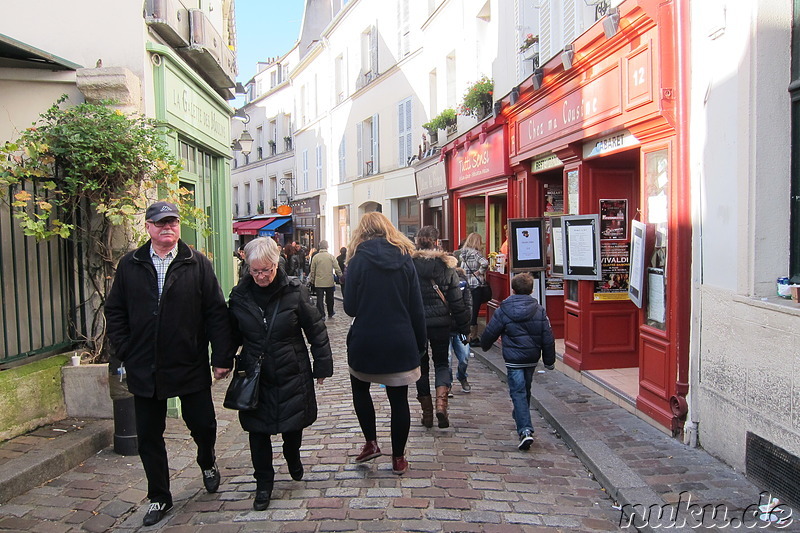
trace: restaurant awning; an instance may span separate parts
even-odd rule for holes
[[[234,232],[240,235],[258,235],[258,230],[260,229],[273,220],[275,218],[261,218],[261,219],[238,221],[240,222],[234,222],[233,227]]]
[[[272,236],[287,224],[291,222],[292,218],[291,216],[284,216],[280,217],[276,217],[269,222],[263,227],[259,230],[258,235],[261,236]],[[281,231],[280,233],[285,233],[285,231]]]

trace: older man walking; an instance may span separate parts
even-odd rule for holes
[[[148,497],[151,502],[143,520],[145,527],[159,522],[174,504],[170,490],[168,461],[164,438],[168,397],[180,397],[183,417],[197,446],[197,458],[205,488],[210,494],[218,490],[220,479],[215,457],[216,419],[211,394],[211,372],[208,350],[209,340],[213,349],[212,361],[222,361],[230,357],[233,347],[226,303],[209,259],[180,240],[180,220],[177,205],[160,200],[147,208],[145,227],[151,239],[141,247],[125,255],[120,261],[105,307],[108,340],[111,351],[124,365],[129,390],[134,396],[138,449],[148,482]],[[220,368],[214,373],[219,377],[226,376],[230,369]]]
[[[325,317],[325,307],[323,303],[323,295],[324,295],[328,318],[332,318],[335,314],[334,309],[334,292],[335,288],[334,273],[338,276],[342,276],[342,271],[335,257],[328,252],[328,242],[322,239],[319,244],[319,250],[312,258],[310,272],[310,282],[314,285],[316,293],[317,307],[320,313]]]

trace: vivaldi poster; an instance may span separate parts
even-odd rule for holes
[[[628,300],[629,277],[630,271],[629,242],[601,241],[601,261],[602,277],[600,281],[595,282],[594,301],[612,300]]]

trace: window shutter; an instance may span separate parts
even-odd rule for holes
[[[373,80],[378,74],[378,42],[377,27],[373,25],[370,29],[369,39],[370,53],[370,69],[373,74]]]
[[[540,57],[539,64],[542,65],[551,58],[551,33],[552,21],[551,0],[546,0],[540,4]]]
[[[346,176],[346,161],[345,157],[346,153],[345,148],[345,138],[343,135],[339,146],[339,182],[341,183],[345,182]]]
[[[564,43],[567,44],[572,43],[576,37],[576,9],[575,0],[564,0],[563,7],[563,15]]]
[[[316,149],[316,176],[317,182],[316,186],[321,189],[323,186],[323,171],[322,150],[322,146],[317,144]]]
[[[408,159],[412,154],[411,146],[412,142],[412,127],[411,98],[407,98],[398,104],[398,165],[401,167],[408,165]]]
[[[309,189],[308,172],[309,168],[308,163],[308,151],[306,148],[303,152],[303,158],[302,156],[303,164],[303,183],[304,191],[308,191]]]
[[[406,125],[406,160],[405,158],[406,165],[408,160],[413,154],[413,132],[412,125],[413,127],[412,101],[410,97],[406,102],[405,111],[406,117],[405,121]]]
[[[379,114],[374,114],[372,118],[372,146],[373,174],[379,173],[380,166],[379,165]]]
[[[363,122],[359,122],[356,124],[357,132],[357,166],[358,164],[357,176],[361,177],[365,175],[365,165],[363,147]]]

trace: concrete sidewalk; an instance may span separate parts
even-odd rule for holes
[[[642,531],[654,531],[668,528],[672,531],[686,531],[717,527],[744,528],[761,528],[768,526],[757,507],[767,503],[769,496],[745,477],[700,448],[691,448],[650,425],[628,411],[558,371],[562,362],[558,360],[556,371],[544,371],[542,365],[538,366],[531,393],[531,404],[562,438],[628,516],[632,524]],[[495,346],[486,353],[479,348],[471,348],[472,354],[492,369],[502,380],[506,381],[506,369],[499,346]],[[783,531],[800,531],[800,521],[784,523]],[[714,507],[719,511],[712,517]]]

